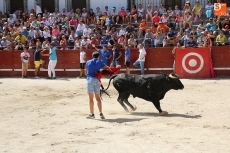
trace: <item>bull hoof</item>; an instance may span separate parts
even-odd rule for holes
[[[167,116],[168,114],[168,112],[166,111],[162,111],[160,114],[160,116]]]
[[[138,108],[136,107],[137,106],[133,107],[132,111],[134,111]]]

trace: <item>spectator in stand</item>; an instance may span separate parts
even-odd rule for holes
[[[141,75],[144,75],[144,66],[146,54],[147,54],[145,49],[143,45],[141,44],[139,44],[139,57],[138,58],[133,65],[136,67],[141,68]]]
[[[117,13],[116,7],[113,7],[111,13],[110,14],[112,19],[112,23],[116,23],[117,24],[119,20],[118,11]]]
[[[207,30],[209,31],[210,30],[215,31],[217,26],[217,25],[213,20],[213,18],[210,18],[208,23],[206,25]]]
[[[71,9],[69,13],[67,15],[68,19],[72,19],[72,17],[76,17],[75,14],[74,9]]]
[[[130,74],[130,68],[129,70],[130,64],[130,50],[128,46],[128,45],[125,44],[124,46],[125,50],[124,65],[126,69],[126,73],[129,74]]]
[[[103,27],[105,25],[107,17],[108,19],[109,17],[105,11],[103,14],[99,19],[97,23],[98,24],[102,26]]]
[[[59,47],[60,46],[61,47],[60,50],[66,50],[67,48],[68,43],[67,42],[65,35],[62,35],[61,38]]]
[[[133,48],[137,48],[137,40],[133,38],[135,37],[132,35],[131,34],[129,40],[128,38],[128,43],[127,43],[129,47]]]
[[[124,35],[122,35],[118,37],[118,41],[117,42],[119,45],[119,47],[124,48],[124,46],[126,43],[126,39]]]
[[[59,14],[58,9],[59,8],[55,8],[55,11],[53,13],[54,17],[57,18]]]
[[[194,19],[194,21],[196,21],[201,18],[202,12],[202,6],[199,1],[200,0],[196,0],[196,3],[192,10]]]
[[[175,7],[174,13],[176,14],[176,15],[181,13],[182,14],[181,10],[179,8],[177,4]]]
[[[184,37],[183,35],[181,39],[183,43],[183,46],[187,47],[186,46],[187,42],[189,42],[190,38],[190,33],[188,29],[185,30],[185,34]]]
[[[35,27],[33,28],[40,27],[40,22],[36,20],[38,19],[35,17],[34,18],[34,19],[31,24],[31,26]]]
[[[220,32],[218,36],[216,38],[216,45],[218,46],[222,46],[226,45],[227,39],[228,38],[224,35],[224,31],[220,30]]]
[[[154,34],[157,32],[158,23],[154,23],[156,24],[152,24],[151,29],[150,27],[149,31]]]
[[[167,32],[166,45],[167,47],[169,44],[173,44],[173,46],[175,46],[177,42],[176,35],[176,33],[171,29],[173,28],[170,28],[168,34]]]
[[[144,19],[144,13],[145,15],[144,9],[142,5],[143,4],[139,4],[138,6],[137,13],[137,17],[142,18],[140,19]]]
[[[124,26],[125,25],[121,25],[121,28],[118,33],[118,36],[124,35],[125,37],[126,32]]]
[[[186,14],[184,13],[188,13],[186,12],[191,13],[192,13],[191,5],[189,1],[186,1],[186,2],[183,9],[183,14],[184,12],[183,16]]]
[[[44,11],[43,16],[44,17],[48,18],[50,13],[49,13],[47,9],[45,7]],[[38,15],[37,14],[37,16],[38,16]]]
[[[49,45],[50,42],[49,42],[48,38],[45,38],[45,40],[42,44],[42,48],[43,50],[48,49]]]
[[[23,46],[21,42],[19,41],[21,40],[18,40],[16,45],[14,49],[17,50],[23,50]]]
[[[94,48],[95,48],[99,46],[99,42],[94,36],[92,37],[91,38],[91,42],[90,43],[93,49]]]
[[[101,41],[100,42],[100,46],[108,46],[108,41],[107,41],[105,36],[103,36]]]
[[[160,16],[162,16],[166,11],[166,10],[163,4],[162,3],[159,9]]]
[[[153,11],[150,5],[148,5],[146,11],[146,21],[147,23],[149,19],[152,20],[153,12]]]
[[[186,44],[186,47],[197,47],[197,45],[196,40],[195,42],[193,36],[190,36],[189,40]]]
[[[81,46],[81,39],[78,37],[76,37],[74,44],[74,50],[76,50],[80,48]]]
[[[122,55],[121,51],[118,49],[116,45],[114,45],[112,49],[113,53],[112,52],[113,55],[111,65],[111,67],[116,67],[121,63],[119,61]]]
[[[82,20],[81,11],[79,8],[77,8],[75,14],[76,18],[78,21]]]
[[[30,60],[30,55],[27,51],[27,49],[25,46],[23,49],[24,51],[20,54],[22,66],[22,78],[28,78],[27,75],[27,71],[29,66]]]
[[[207,18],[211,18],[213,14],[214,6],[211,1],[212,0],[208,0],[208,2],[206,6],[205,5],[206,13],[205,11],[206,17]]]
[[[11,44],[7,44],[7,45],[3,50],[13,51],[12,50],[12,45]]]
[[[21,31],[20,33],[19,31],[18,36],[16,36],[15,41],[20,40],[20,42],[24,45],[26,45],[27,41],[27,39],[24,35],[23,36]]]
[[[152,23],[155,24],[160,22],[161,20],[160,16],[158,16],[158,12],[156,11],[155,10],[154,15],[152,18]]]
[[[59,38],[60,36],[60,31],[59,27],[55,24],[54,23],[52,30],[52,37],[54,37]]]
[[[99,6],[98,8],[97,6],[95,14],[96,20],[96,24],[97,24],[99,20],[102,15],[102,11],[101,13]]]
[[[185,30],[188,24],[189,29],[193,28],[192,27],[192,17],[189,12],[184,12],[184,18],[183,27]]]
[[[69,21],[69,26],[70,30],[72,30],[76,31],[76,28],[78,24],[78,22],[75,17],[76,16],[70,18],[72,19]]]
[[[43,41],[44,40],[43,33],[39,28],[40,27],[36,27],[36,29],[34,33],[34,38],[36,39],[40,39],[38,40]],[[22,43],[23,43],[23,42],[22,41]]]
[[[128,8],[126,9],[126,13],[125,22],[128,23],[132,21],[129,21],[130,17],[130,9]]]
[[[163,33],[167,33],[169,29],[170,28],[166,25],[162,23],[164,22],[160,21],[158,27],[157,28],[157,32],[158,32],[162,30],[163,30]]]
[[[222,30],[227,34],[228,32],[229,34],[230,28],[230,22],[228,18],[225,18],[225,22],[224,22]]]
[[[126,32],[126,38],[129,39],[130,35],[133,35],[134,37],[135,31],[134,25],[133,27],[132,25],[129,21],[128,25],[125,30]]]
[[[163,29],[159,30],[154,36],[154,46],[157,47],[163,46],[166,44],[163,44],[163,41],[165,38],[166,37]]]
[[[95,13],[94,13],[92,8],[91,8],[88,14],[88,19],[87,23],[90,24],[95,24],[96,22]]]
[[[59,43],[57,39],[57,37],[53,37],[53,41],[50,43],[52,43],[52,47],[58,48],[59,50]],[[50,46],[49,45],[49,47],[50,47]]]
[[[83,36],[85,36],[89,38],[90,34],[91,36],[92,31],[89,27],[89,25],[87,24],[85,24],[85,29],[83,31]]]
[[[14,25],[15,21],[17,21],[13,18],[12,14],[10,14],[8,20],[7,21],[9,24]]]
[[[110,12],[107,5],[106,7],[105,5],[105,11],[103,12],[106,12],[109,17],[111,16]]]
[[[143,43],[146,47],[146,44],[150,45],[148,46],[153,46],[154,44],[154,37],[153,33],[150,32],[149,29],[146,29],[146,31]]]
[[[44,39],[48,39],[49,42],[51,42],[51,37],[50,30],[46,25],[44,28],[44,31],[42,31]]]
[[[142,34],[144,37],[147,27],[148,29],[148,23],[144,20],[146,19],[142,19],[142,21],[139,26],[139,30],[138,37],[139,39]]]
[[[112,56],[111,52],[107,50],[107,46],[103,46],[103,49],[98,49],[98,51],[100,54],[101,61],[106,65],[108,65],[108,61]]]
[[[176,17],[174,11],[173,13],[172,11],[171,16],[169,16],[168,23],[168,27],[172,28],[174,31],[176,27]]]
[[[199,47],[212,47],[212,42],[208,36],[207,37],[207,32],[206,31],[202,31],[201,34],[201,35],[202,36],[198,37],[197,42]]]
[[[81,22],[80,20],[75,33],[79,38],[83,36],[83,31],[85,28],[85,24],[83,24],[82,20]]]
[[[176,28],[175,26],[176,29],[181,28],[183,27],[183,23],[184,17],[183,19],[182,13],[180,13],[176,15]]]
[[[172,16],[172,13],[175,11],[173,11],[171,6],[169,6],[167,12],[168,16]]]
[[[86,52],[82,50],[84,49],[81,47],[80,48],[80,74],[79,78],[85,78],[85,70],[86,56]]]
[[[108,47],[114,47],[112,46],[117,45],[117,43],[118,43],[114,34],[112,34],[111,37],[108,42]]]
[[[205,22],[204,24],[204,20],[201,20],[201,23],[198,25],[196,31],[197,29],[198,36],[202,35],[201,34],[201,32],[205,31],[206,27]]]
[[[88,14],[85,7],[84,9],[83,7],[82,11],[81,16],[84,23],[88,24],[88,19],[87,21],[88,15]]]
[[[28,32],[26,27],[23,27],[22,36],[23,34],[26,38],[29,34],[29,32]]]
[[[127,15],[127,12],[126,12],[124,7],[122,7],[120,11],[118,13],[119,18],[117,22],[120,20],[122,20],[123,25],[125,23],[125,19]]]
[[[90,46],[91,41],[87,38],[89,37],[83,36],[83,39],[81,41],[81,47],[84,48],[88,49]]]
[[[137,22],[137,11],[136,6],[133,6],[130,12],[130,16],[129,19],[130,17],[130,22],[132,22],[132,17],[134,20],[136,24]]]
[[[74,49],[74,44],[75,40],[76,36],[75,38],[75,32],[72,30],[69,36],[68,41],[68,49]]]
[[[153,12],[158,12],[156,13],[160,14],[159,11],[159,10],[158,6],[154,6]]]

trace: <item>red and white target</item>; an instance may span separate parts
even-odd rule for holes
[[[181,76],[186,78],[195,77],[209,77],[210,75],[210,50],[207,48],[195,48],[193,49],[187,48],[185,49],[177,49],[176,52],[176,59],[175,64],[176,62],[175,69],[177,74]]]

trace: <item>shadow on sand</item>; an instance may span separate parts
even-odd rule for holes
[[[171,113],[173,114],[169,114],[166,116],[164,117],[177,117],[186,118],[197,119],[203,117],[200,115],[195,115],[181,114]],[[134,112],[129,115],[141,116],[156,117],[163,117],[158,114],[160,113],[146,112]]]
[[[116,119],[110,119],[100,120],[100,121],[112,123],[122,123],[133,122],[140,121],[146,118],[137,118],[133,119],[125,118],[118,118]]]

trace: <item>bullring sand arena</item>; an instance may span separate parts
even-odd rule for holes
[[[68,79],[64,78],[59,78],[55,80],[35,79],[0,78],[0,101],[1,105],[0,110],[1,117],[0,122],[0,152],[3,153],[170,153],[230,153],[230,82],[227,78],[203,80],[205,79],[180,79],[185,86],[184,90],[170,90],[161,102],[162,110],[169,112],[168,116],[160,116],[153,104],[138,98],[129,97],[130,102],[137,107],[136,112],[126,113],[117,100],[117,92],[112,85],[108,90],[112,98],[103,95],[103,112],[106,118],[105,120],[100,120],[97,108],[95,104],[95,119],[85,119],[89,112],[88,99],[86,91],[86,80],[73,78]],[[103,85],[107,86],[109,79],[102,79]]]

